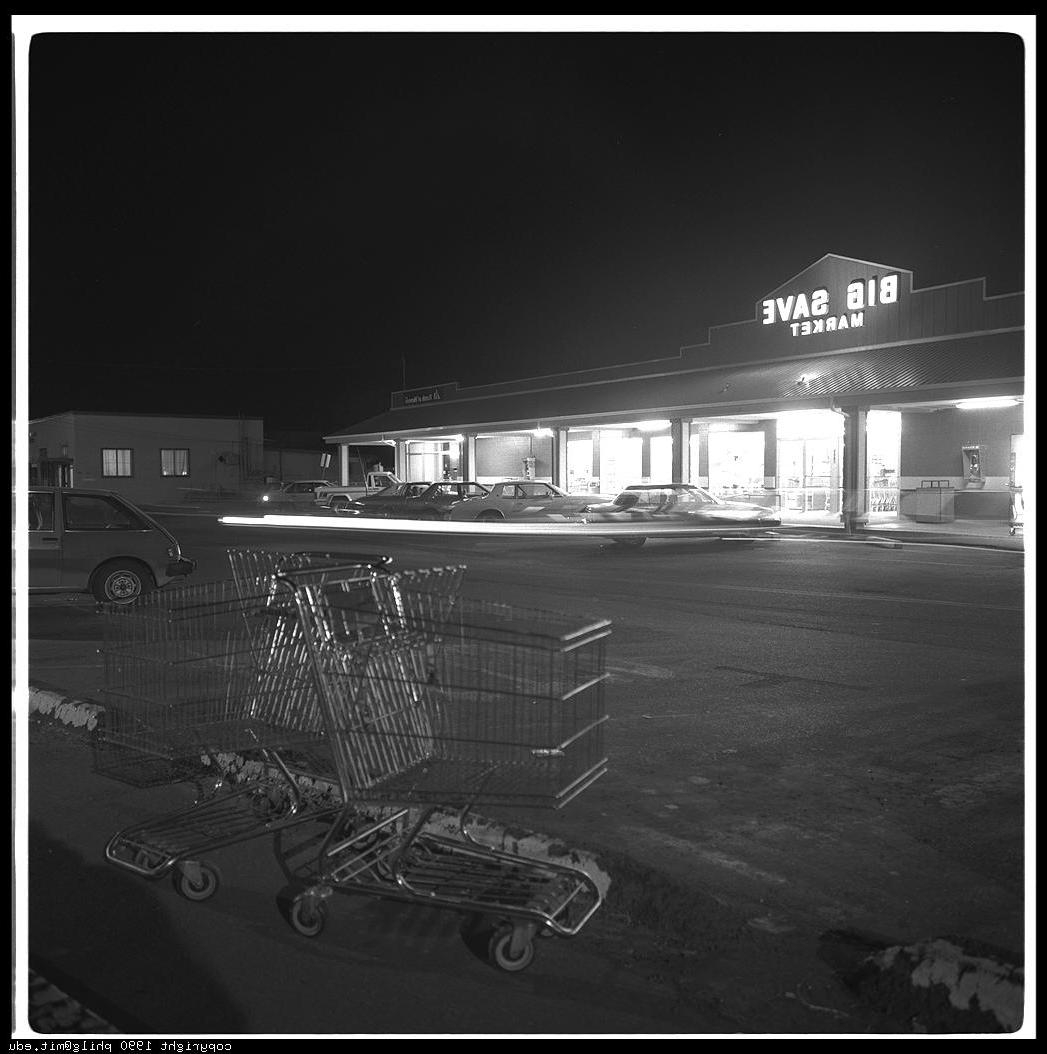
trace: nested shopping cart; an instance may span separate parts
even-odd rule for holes
[[[494,849],[470,833],[478,806],[563,807],[608,770],[604,747],[607,620],[586,621],[559,614],[461,598],[439,621],[422,612],[405,610],[393,632],[364,641],[351,653],[334,645],[331,629],[339,622],[328,583],[308,569],[278,575],[292,588],[317,681],[317,696],[347,818],[373,807],[385,813],[368,826],[331,822],[312,864],[312,872],[286,902],[290,924],[302,935],[316,937],[325,927],[328,900],[334,892],[362,893],[453,909],[486,923],[489,961],[504,970],[522,970],[533,960],[535,935],[575,936],[603,902],[598,882],[581,866]],[[441,834],[431,821],[435,812],[457,814],[456,834]]]
[[[229,550],[233,579],[153,593],[134,606],[109,612],[105,653],[105,726],[98,736],[96,757],[102,772],[140,785],[187,777],[204,758],[214,773],[222,772],[222,755],[239,754],[259,759],[256,775],[232,787],[217,777],[209,793],[185,808],[126,827],[113,836],[104,850],[109,862],[151,879],[173,872],[177,889],[190,900],[204,900],[218,889],[218,869],[201,859],[209,852],[310,820],[339,817],[342,803],[319,796],[304,800],[299,776],[321,781],[333,774],[308,646],[291,592],[274,576],[277,568],[310,567],[320,581],[333,583],[327,590],[332,612],[326,645],[351,655],[360,641],[388,634],[399,616],[395,603],[416,592],[441,594],[444,605],[454,603],[462,567],[392,574],[386,558],[362,558],[351,564],[343,554],[304,553],[276,554],[253,550]]]

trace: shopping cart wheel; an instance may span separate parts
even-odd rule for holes
[[[174,882],[177,892],[188,900],[196,902],[204,901],[214,895],[219,886],[220,880],[217,870],[211,865],[195,862],[187,861],[175,871]]]
[[[288,916],[290,922],[295,931],[305,937],[314,938],[320,935],[324,928],[327,916],[327,908],[324,901],[307,895],[298,895],[290,905]]]
[[[488,946],[488,956],[491,963],[500,969],[510,972],[517,972],[526,969],[533,960],[535,952],[533,942],[529,938],[515,953],[512,947],[514,931],[512,926],[503,926],[495,930],[491,936]]]

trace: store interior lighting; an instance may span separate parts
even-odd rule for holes
[[[958,401],[956,405],[958,409],[964,410],[998,408],[1007,407],[1017,405],[1018,399],[1011,397],[983,397]]]
[[[826,437],[842,435],[843,429],[843,421],[840,415],[830,410],[803,410],[782,412],[777,418],[777,435],[779,439]]]

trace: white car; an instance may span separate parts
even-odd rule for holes
[[[449,519],[453,521],[470,520],[491,521],[563,519],[580,519],[581,510],[594,499],[589,495],[570,495],[552,484],[527,480],[507,480],[490,485],[489,493],[462,501],[451,507]]]
[[[331,486],[330,481],[316,479],[312,480],[297,480],[284,483],[277,489],[266,490],[259,497],[259,502],[269,511],[293,511],[299,509],[312,510],[316,500],[316,493],[319,488]]]

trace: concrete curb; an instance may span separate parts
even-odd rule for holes
[[[79,700],[68,697],[56,689],[41,685],[30,685],[28,691],[28,700],[29,714],[46,718],[56,725],[79,728],[89,732],[94,731],[103,719],[105,711],[102,705],[85,700]]]
[[[990,1034],[1018,1032],[1022,1027],[1024,1018],[1024,967],[1011,961],[1008,953],[983,943],[950,936],[926,939],[905,945],[892,943],[884,938],[848,931],[829,931],[821,936],[821,956],[834,966],[848,987],[870,1006],[899,1023],[908,1034]]]

